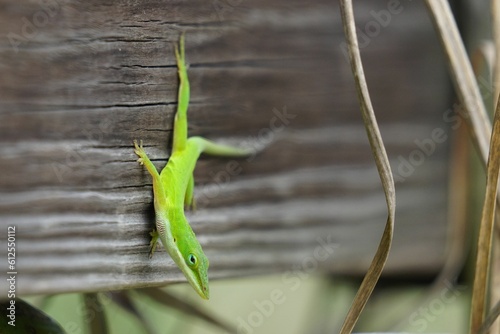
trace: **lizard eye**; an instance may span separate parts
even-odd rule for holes
[[[197,262],[197,259],[195,255],[193,254],[189,254],[187,260],[188,260],[188,264],[191,266],[196,266]]]

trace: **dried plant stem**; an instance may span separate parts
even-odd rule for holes
[[[340,5],[343,24],[348,46],[348,52],[352,70],[355,80],[359,100],[364,122],[368,137],[382,183],[384,189],[388,211],[388,216],[385,228],[379,246],[365,277],[356,295],[342,327],[340,334],[346,334],[351,333],[360,315],[380,276],[388,256],[392,241],[394,224],[395,208],[395,191],[394,182],[389,162],[381,136],[371,102],[361,60],[359,49],[352,4],[352,0],[341,0]]]
[[[488,287],[489,271],[491,263],[492,238],[494,223],[496,198],[498,187],[498,180],[500,164],[500,154],[499,150],[500,144],[500,105],[497,104],[490,147],[490,152],[487,170],[487,179],[485,201],[484,201],[481,224],[479,231],[478,244],[471,309],[471,320],[470,333],[478,333],[485,318]]]
[[[497,131],[498,105],[495,117],[494,131],[492,136],[491,128],[484,104],[461,38],[447,1],[443,0],[425,0],[445,50],[451,73],[460,101],[465,112],[463,116],[469,126],[471,135],[484,162],[488,161],[487,168],[487,187],[479,235],[471,311],[471,321],[470,330],[472,334],[477,334],[486,314],[486,302],[488,290],[488,280],[491,257],[491,249],[498,176],[498,158],[495,151],[498,147],[496,131]],[[496,83],[494,89],[498,89]],[[497,93],[494,100],[496,101]]]
[[[493,30],[493,36],[495,48],[495,54],[500,55],[500,2],[495,0],[491,2],[491,6]],[[498,98],[500,94],[500,57],[496,56],[495,61],[493,68],[493,83],[494,93],[495,100],[493,101],[495,106],[497,104]]]
[[[500,302],[499,300],[492,308],[489,314],[484,321],[479,331],[478,330],[478,334],[487,334],[488,332],[499,316],[500,314]]]
[[[500,308],[499,304],[500,300],[500,249],[495,247],[493,255],[493,259],[491,279],[491,288],[490,313],[486,318],[485,322],[491,321],[491,324],[483,324],[483,328],[487,326],[490,327],[490,332],[495,333],[500,333],[500,320],[497,319]],[[492,25],[495,54],[493,69],[493,80],[494,99],[493,104],[497,105],[500,94],[500,2],[495,0],[491,1]],[[499,226],[500,221],[498,218],[500,214],[498,210],[498,202],[500,198],[497,193],[497,210],[496,215],[497,219],[496,224],[496,235],[493,236],[495,245],[499,245],[500,237],[498,233],[500,231]]]
[[[182,313],[205,321],[228,333],[235,333],[238,331],[232,325],[212,315],[202,308],[175,296],[159,288],[145,288],[141,289],[136,289],[137,292],[147,296],[161,304],[172,308]]]
[[[426,0],[427,5],[436,29],[443,45],[450,69],[450,73],[452,78],[462,107],[464,112],[463,116],[469,126],[471,135],[479,151],[483,161],[487,162],[489,147],[489,141],[491,133],[491,127],[478,85],[476,80],[462,40],[447,0]]]
[[[84,293],[83,297],[85,308],[86,316],[89,320],[87,323],[89,333],[97,333],[108,334],[108,328],[106,318],[103,309],[103,307],[96,293]]]

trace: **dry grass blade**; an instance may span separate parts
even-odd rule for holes
[[[491,147],[489,143],[491,128],[480,92],[475,79],[462,41],[460,37],[448,3],[444,0],[425,0],[429,9],[445,50],[458,95],[465,110],[464,118],[468,123],[472,136],[484,162],[489,161],[488,166],[487,193],[483,209],[483,214],[480,229],[472,305],[471,310],[471,333],[477,333],[484,318],[488,278],[490,262],[494,211],[497,190],[498,168],[495,176],[492,169],[496,164],[493,156],[487,156],[491,154],[496,155],[496,152],[489,152],[491,148],[497,147],[492,138]],[[499,66],[495,64],[495,72]],[[499,85],[495,84],[495,90]]]
[[[88,322],[89,333],[97,333],[104,334],[108,333],[107,325],[103,307],[96,293],[84,293],[83,295],[85,308],[85,321]]]
[[[478,333],[479,330],[485,317],[488,288],[489,269],[491,264],[491,259],[492,241],[494,222],[496,198],[498,187],[498,179],[500,167],[500,152],[498,149],[500,146],[500,104],[497,104],[494,120],[490,148],[490,153],[487,168],[487,178],[486,191],[478,240],[478,247],[476,259],[475,273],[471,309],[471,333]]]
[[[493,34],[494,38],[495,50],[496,55],[500,55],[500,1],[491,1],[492,9]],[[500,57],[496,57],[494,67],[494,76],[493,74],[494,82],[494,88],[495,96],[496,100],[494,102],[495,106],[497,103],[497,99],[500,94]]]
[[[467,218],[469,186],[468,174],[470,173],[469,168],[469,141],[465,127],[459,127],[453,137],[450,165],[449,190],[448,226],[449,232],[446,239],[449,241],[445,263],[440,273],[426,293],[409,307],[404,316],[399,316],[397,324],[389,327],[392,331],[404,329],[407,324],[407,320],[410,316],[410,312],[414,312],[419,306],[427,304],[441,292],[445,289],[449,288],[449,283],[454,282],[462,269],[464,263],[469,250],[467,239],[468,229]],[[482,42],[473,53],[471,59],[474,72],[476,76],[483,72],[492,73],[494,55],[494,47],[492,42]]]
[[[236,333],[236,329],[232,326],[217,318],[210,314],[206,311],[198,307],[187,302],[168,293],[163,290],[156,288],[146,288],[142,289],[135,290],[148,296],[154,300],[166,306],[168,306],[186,314],[204,320],[209,323],[229,333]]]
[[[154,334],[155,332],[149,322],[141,313],[134,304],[132,300],[129,295],[129,291],[125,290],[121,291],[110,292],[106,293],[107,297],[111,299],[114,303],[127,312],[135,317],[141,324],[143,329],[149,334]]]
[[[362,64],[359,50],[352,4],[352,0],[341,0],[340,5],[343,24],[348,46],[348,52],[352,70],[354,76],[364,122],[368,137],[382,183],[384,189],[388,211],[388,216],[386,224],[379,246],[366,275],[356,295],[342,327],[341,332],[343,334],[351,333],[380,276],[387,259],[390,249],[393,236],[395,209],[395,189],[394,182],[389,162],[381,136],[371,102]]]
[[[489,329],[494,323],[496,321],[500,314],[500,301],[499,300],[494,306],[484,321],[478,333],[479,334],[487,334]]]
[[[465,112],[463,116],[469,126],[474,141],[485,163],[487,161],[491,128],[484,104],[471,65],[447,0],[425,0],[428,7],[435,26],[444,48],[451,74],[461,105]]]
[[[498,98],[500,95],[500,1],[491,1],[492,22],[494,46],[496,57],[494,57],[493,74],[493,82],[494,98],[493,105],[498,104]],[[491,285],[490,302],[499,301],[500,299],[500,250],[498,247],[494,247],[494,251],[492,260],[491,275]],[[498,210],[500,197],[497,193],[497,206],[495,228],[494,242],[497,246],[500,242],[500,211]],[[491,313],[485,321],[490,319],[493,321],[491,325],[487,325],[492,333],[500,333],[500,320],[498,320],[498,315],[493,317]],[[500,305],[496,304],[493,309],[497,308]],[[492,319],[497,319],[496,322]]]

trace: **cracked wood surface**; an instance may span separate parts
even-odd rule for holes
[[[349,65],[342,52],[343,34],[337,5],[326,1],[257,1],[230,6],[229,2],[175,1],[119,2],[54,0],[48,9],[36,2],[5,0],[0,6],[0,182],[0,246],[6,243],[7,226],[16,226],[18,291],[21,295],[75,291],[92,291],[160,285],[183,280],[182,274],[162,249],[148,260],[149,233],[154,220],[150,177],[136,162],[131,140],[141,138],[154,164],[162,169],[168,158],[178,85],[173,47],[181,31],[186,31],[186,52],[192,91],[189,113],[190,134],[230,143],[266,146],[261,153],[249,159],[200,159],[195,172],[197,211],[187,215],[210,261],[210,279],[282,272],[296,268],[330,273],[362,275],[370,262],[382,232],[386,216],[383,194],[362,124]],[[367,37],[362,50],[370,89],[397,180],[397,203],[396,236],[386,273],[390,275],[433,275],[441,268],[446,242],[447,141],[435,144],[432,152],[424,154],[415,141],[427,141],[436,127],[449,136],[443,113],[450,107],[446,97],[448,83],[438,42],[422,4],[409,2],[376,36]],[[356,4],[360,28],[375,20],[370,11],[387,10],[384,0]],[[401,163],[423,157],[415,167]],[[7,272],[6,261],[1,260],[0,271]],[[48,21],[40,21],[44,11]]]

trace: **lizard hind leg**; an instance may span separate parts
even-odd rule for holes
[[[173,152],[185,149],[187,138],[187,110],[189,105],[190,93],[190,88],[185,58],[184,41],[184,34],[182,34],[179,42],[179,46],[175,45],[175,53],[178,71],[179,81],[178,100],[177,111],[174,119]]]

